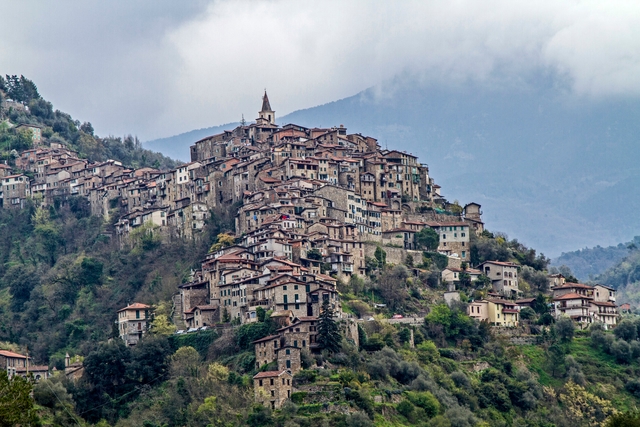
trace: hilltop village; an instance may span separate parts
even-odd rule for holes
[[[520,311],[537,303],[534,298],[521,298],[518,264],[490,260],[470,268],[470,236],[483,234],[484,227],[478,203],[449,203],[429,173],[429,167],[407,152],[383,149],[373,137],[349,133],[343,125],[330,128],[308,128],[293,124],[277,126],[275,113],[265,92],[257,121],[200,140],[190,147],[191,161],[167,172],[151,168],[129,169],[117,161],[89,162],[61,144],[46,142],[38,125],[22,125],[32,133],[34,148],[18,153],[14,168],[0,164],[0,198],[4,209],[21,209],[30,198],[45,206],[77,196],[86,198],[92,214],[110,221],[122,246],[137,232],[156,234],[167,240],[178,238],[197,239],[215,209],[233,210],[236,231],[223,234],[188,281],[179,286],[173,300],[173,321],[181,329],[195,331],[221,324],[241,325],[257,321],[267,313],[278,323],[277,333],[255,341],[256,370],[268,365],[277,367],[254,376],[255,399],[277,409],[292,393],[292,375],[301,369],[301,351],[317,351],[317,326],[323,310],[331,309],[346,339],[358,343],[358,319],[343,311],[337,285],[355,275],[364,277],[370,269],[370,261],[384,256],[384,263],[401,264],[409,258],[421,260],[425,248],[420,238],[427,229],[438,238],[432,250],[447,259],[440,280],[450,286],[443,299],[450,305],[460,300],[459,284],[464,277],[474,282],[484,276],[491,284],[487,297],[468,303],[468,316],[498,327],[517,327],[520,323]],[[590,286],[566,281],[561,274],[547,276],[553,299],[552,316],[568,316],[582,326],[598,321],[609,327],[616,326],[618,315],[615,290],[602,285]],[[129,345],[136,345],[146,331],[153,307],[136,302],[117,312],[118,335]],[[14,353],[0,351],[0,361],[12,359],[13,375],[28,370],[28,357]],[[399,316],[398,322],[412,322]],[[418,267],[411,274],[420,275]]]

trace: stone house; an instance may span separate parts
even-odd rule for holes
[[[518,287],[518,265],[510,262],[490,261],[486,261],[478,266],[477,269],[490,279],[492,283],[493,290],[504,296],[512,297],[517,295],[520,291]]]
[[[451,221],[449,222],[427,222],[427,225],[433,229],[439,236],[439,241],[438,252],[448,255],[458,255],[463,262],[470,258],[469,251],[469,224],[463,222]]]
[[[28,363],[27,356],[22,355],[11,351],[5,350],[0,350],[0,369],[5,370],[10,378],[17,374],[19,369],[26,369]]]
[[[148,321],[151,321],[150,314],[151,306],[139,303],[134,303],[117,311],[117,320],[116,320],[120,337],[126,344],[131,346],[136,345],[148,329]]]
[[[211,326],[216,323],[220,322],[220,313],[218,305],[203,305],[201,306],[196,306],[194,311],[193,324],[189,327],[194,327],[196,328],[204,326]]]
[[[441,273],[441,279],[443,283],[445,282],[452,283],[456,284],[460,282],[460,274],[465,273],[469,275],[472,282],[477,280],[482,273],[480,270],[471,268],[464,270],[462,268],[450,267],[446,267]]]
[[[68,353],[66,353],[65,358],[65,368],[64,372],[66,377],[74,382],[80,379],[84,373],[84,368],[83,363],[78,355],[72,359]]]
[[[26,129],[30,131],[31,133],[33,143],[37,145],[38,144],[43,141],[42,140],[42,131],[43,127],[38,125],[28,124],[20,124],[16,126],[16,129],[20,130],[21,129]]]
[[[272,362],[272,361],[276,360],[276,350],[280,347],[281,335],[272,335],[260,339],[253,342],[256,361],[256,369],[260,369],[260,367]]]
[[[273,409],[279,409],[287,399],[289,399],[293,390],[293,377],[287,370],[273,371],[260,372],[253,377],[254,383],[254,387],[255,401]]]
[[[550,289],[564,285],[566,281],[565,277],[561,274],[557,273],[559,274],[552,274],[547,276],[548,285]]]
[[[476,234],[476,235],[480,235],[484,230],[484,223],[481,219],[482,212],[480,204],[472,202],[464,206],[463,211],[463,216],[464,220],[470,224],[471,228]]]
[[[5,208],[22,208],[27,197],[30,197],[30,187],[29,178],[25,175],[19,174],[17,175],[9,175],[0,179],[0,205]]]
[[[302,348],[287,344],[281,347],[276,350],[276,357],[278,365],[278,370],[286,370],[294,375],[301,370],[301,354]]]

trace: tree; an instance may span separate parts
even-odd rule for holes
[[[407,255],[405,258],[404,264],[408,267],[411,268],[414,266],[414,259],[412,255],[411,254],[407,254]]]
[[[6,371],[2,370],[0,373],[0,427],[11,427],[19,425],[39,425],[39,420],[30,394],[32,390],[32,385],[30,381],[19,376],[13,376],[10,380]]]
[[[419,232],[415,234],[415,239],[417,246],[425,250],[430,251],[436,251],[439,244],[439,236],[437,232],[431,228],[425,227]]]
[[[307,259],[313,260],[322,261],[322,257],[323,259],[321,252],[317,249],[313,249],[309,251],[307,251]]]
[[[218,234],[216,243],[212,245],[209,251],[211,253],[216,252],[225,247],[232,246],[235,242],[234,237],[231,235],[225,233],[221,233],[219,234]]]
[[[374,253],[374,256],[377,261],[378,265],[378,268],[383,269],[386,264],[386,252],[379,246],[378,245]]]
[[[393,269],[385,271],[378,281],[378,287],[382,296],[392,310],[402,309],[409,298],[406,282],[409,277],[409,270],[403,265],[396,265]]]
[[[318,332],[317,341],[319,344],[321,349],[325,349],[332,353],[335,353],[339,351],[341,347],[341,341],[342,339],[338,325],[334,318],[334,312],[329,303],[329,299],[324,299],[322,306],[322,311],[320,314],[318,322]]]
[[[533,302],[532,305],[533,310],[537,313],[541,315],[547,313],[549,310],[548,304],[546,299],[544,295],[540,293]]]
[[[558,336],[562,342],[570,342],[573,338],[575,330],[575,326],[573,322],[570,318],[566,317],[562,317],[556,322],[555,327]]]
[[[629,319],[625,319],[617,325],[618,326],[614,329],[614,333],[617,338],[624,340],[628,342],[635,340],[637,337],[637,328],[635,323]]]

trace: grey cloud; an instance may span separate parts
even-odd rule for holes
[[[459,84],[470,80],[491,84],[519,81],[534,70],[561,75],[574,93],[583,96],[640,95],[640,28],[635,24],[640,5],[629,2],[579,2],[491,0],[446,2],[424,1],[402,2],[340,1],[302,2],[289,0],[192,2],[155,1],[137,2],[23,2],[4,6],[10,23],[0,30],[0,72],[24,74],[35,80],[44,96],[82,120],[92,120],[100,133],[136,133],[146,139],[232,121],[255,118],[263,89],[267,87],[278,115],[344,97],[378,84],[381,100],[398,75],[428,84]]]

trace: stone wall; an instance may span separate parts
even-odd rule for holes
[[[379,245],[385,251],[387,255],[386,257],[387,263],[394,264],[399,264],[403,263],[408,253],[414,257],[414,262],[419,263],[422,259],[422,251],[407,250],[400,248]],[[365,256],[373,258],[378,245],[371,243],[365,242],[364,244]]]

